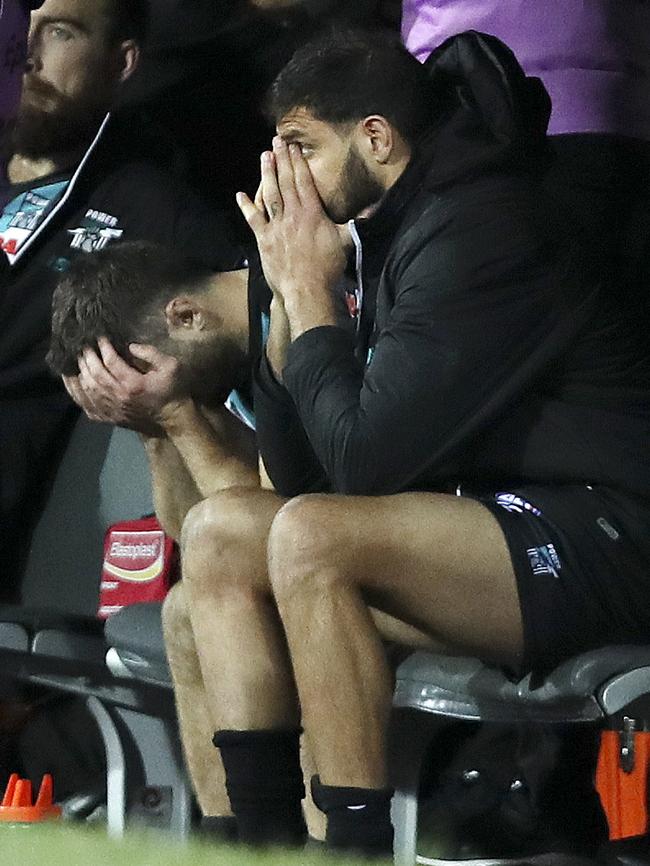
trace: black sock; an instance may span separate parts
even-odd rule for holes
[[[328,848],[353,852],[372,857],[391,856],[393,847],[393,829],[390,816],[390,809],[393,792],[390,788],[380,790],[350,787],[338,787],[322,785],[318,776],[314,776],[311,783],[313,799],[317,807],[327,815],[327,827],[326,840]]]
[[[305,794],[299,755],[299,729],[287,730],[241,731],[218,731],[212,741],[220,750],[226,774],[226,787],[237,823],[240,841],[246,844],[261,846],[272,844],[300,847],[305,841],[306,831],[301,802]]]
[[[236,818],[233,816],[202,816],[198,829],[199,835],[208,840],[221,844],[226,844],[238,841],[238,830]]]

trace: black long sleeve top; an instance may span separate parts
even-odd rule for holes
[[[650,489],[650,463],[647,446],[650,430],[650,363],[640,326],[617,308],[611,286],[598,284],[544,200],[535,177],[514,160],[504,159],[492,137],[470,139],[464,107],[437,131],[388,194],[374,218],[357,221],[365,302],[357,337],[337,327],[317,327],[301,335],[289,348],[283,387],[275,381],[262,354],[256,371],[254,391],[259,446],[269,475],[279,491],[287,496],[318,490],[370,495],[417,489],[450,490],[460,483],[476,487],[530,483],[601,483],[647,496]]]

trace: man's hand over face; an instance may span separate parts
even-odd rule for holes
[[[161,435],[160,420],[164,408],[175,399],[178,379],[178,360],[162,353],[153,347],[133,344],[130,349],[133,356],[145,362],[149,369],[143,373],[128,364],[120,357],[107,339],[98,338],[99,355],[88,347],[78,359],[79,376],[62,378],[70,395],[90,419],[133,429],[148,435]]]
[[[273,153],[265,152],[262,156],[262,182],[254,203],[243,193],[239,193],[237,199],[240,209],[255,235],[266,280],[274,293],[280,297],[289,318],[292,340],[308,329],[322,325],[336,324],[335,304],[332,292],[344,272],[347,259],[340,229],[325,214],[308,166],[296,144],[289,145],[277,136],[273,142]]]

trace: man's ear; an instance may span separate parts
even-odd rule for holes
[[[187,296],[178,296],[169,301],[165,308],[165,316],[170,335],[180,332],[185,332],[201,330],[205,327],[205,318],[203,312],[195,299]]]
[[[367,154],[378,163],[383,165],[389,162],[395,148],[396,141],[395,132],[390,122],[384,117],[380,115],[373,115],[365,118],[360,125],[360,131],[363,137],[363,141]]]
[[[120,45],[120,83],[125,82],[135,71],[139,64],[140,58],[140,48],[138,44],[135,40],[124,40]]]

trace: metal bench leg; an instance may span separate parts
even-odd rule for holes
[[[129,795],[128,822],[169,830],[176,838],[186,838],[190,831],[192,806],[192,793],[185,768],[175,719],[149,716],[144,713],[115,706],[114,712],[128,732],[130,741],[137,754],[135,759],[141,772],[141,785],[134,785],[127,775]]]
[[[394,845],[394,859],[396,866],[412,866],[416,863],[417,849],[418,799],[419,771],[417,777],[414,776],[413,785],[409,790],[403,789],[396,792],[393,799],[392,808],[392,819],[395,830]]]
[[[110,836],[119,838],[124,835],[126,815],[126,760],[121,738],[115,723],[110,714],[101,702],[95,696],[87,699],[87,707],[97,723],[105,748],[107,772],[107,829]]]
[[[413,866],[417,863],[418,799],[422,766],[430,745],[438,731],[445,725],[445,721],[436,722],[432,717],[409,711],[399,711],[394,713],[392,722],[390,755],[391,783],[395,789],[391,813],[395,833],[394,842],[394,858],[396,866]]]
[[[97,698],[92,697],[87,700],[87,706],[95,719],[104,743],[107,771],[107,822],[109,836],[122,837],[127,823],[163,829],[178,838],[185,838],[190,834],[193,798],[184,764],[175,720],[147,715],[141,712],[115,706],[108,708]]]

